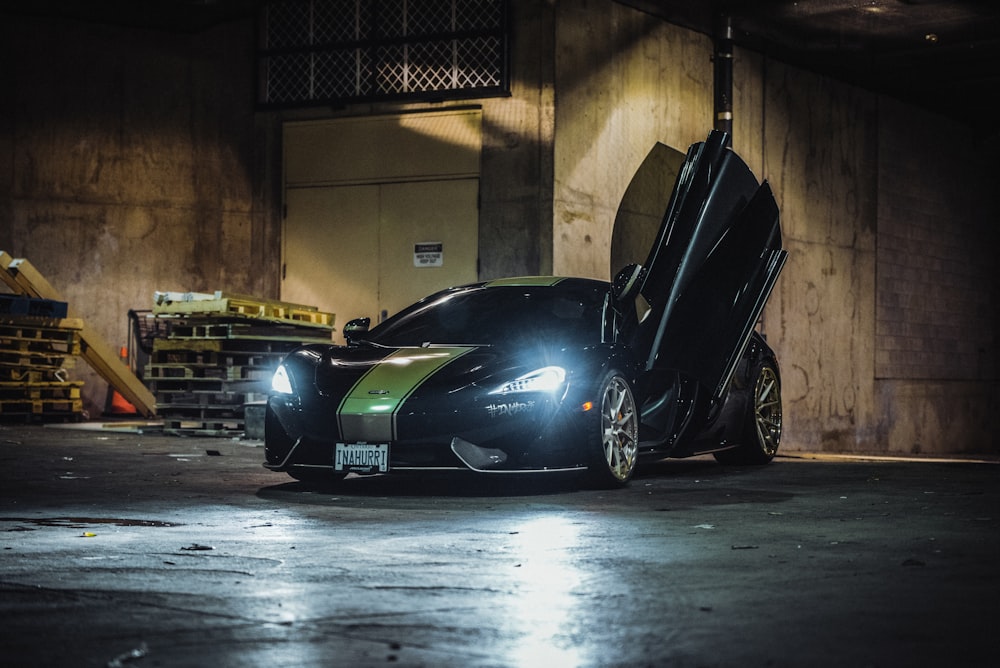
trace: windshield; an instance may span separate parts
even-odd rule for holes
[[[574,286],[560,284],[555,286],[483,286],[459,288],[438,293],[404,310],[373,329],[365,339],[375,344],[397,347],[431,344],[455,345],[468,344],[491,345],[542,343],[563,347],[593,345],[601,341],[603,305],[608,288],[593,284]]]

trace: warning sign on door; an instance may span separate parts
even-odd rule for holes
[[[414,244],[414,267],[438,267],[443,266],[443,243],[439,242],[420,242]]]

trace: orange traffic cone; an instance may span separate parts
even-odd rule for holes
[[[113,387],[109,386],[110,399],[106,402],[105,413],[113,415],[136,415],[138,412],[133,404],[128,401]],[[119,353],[121,361],[127,364],[128,352],[126,347],[122,346]]]
[[[109,408],[108,408],[107,412],[114,415],[132,415],[137,414],[137,411],[133,404],[129,402],[116,390],[112,390],[112,395]]]

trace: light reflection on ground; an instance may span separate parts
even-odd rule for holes
[[[578,590],[583,580],[581,572],[575,565],[578,555],[580,525],[563,515],[535,517],[518,526],[510,548],[511,555],[521,558],[519,566],[514,570],[516,595],[509,609],[511,629],[519,631],[523,634],[509,657],[511,664],[521,666],[561,666],[568,667],[580,665],[585,657],[580,656],[580,648],[573,646],[573,632],[580,613],[576,608],[580,599]]]

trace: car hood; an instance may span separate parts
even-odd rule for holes
[[[458,361],[471,353],[480,352],[476,357],[481,357],[484,349],[473,346],[391,348],[372,346],[331,346],[317,352],[314,382],[317,390],[323,396],[349,398],[353,401],[367,400],[379,404],[401,402],[428,378],[448,366],[452,366],[451,373],[468,373],[470,365]],[[475,363],[481,366],[481,359]]]
[[[429,406],[442,406],[444,398],[451,407],[482,398],[493,390],[525,373],[575,357],[571,352],[561,354],[543,350],[503,350],[488,346],[439,346],[388,348],[367,345],[354,346],[312,346],[296,351],[286,363],[298,369],[296,373],[299,382],[313,382],[318,393],[330,402],[330,408],[335,410],[341,433],[345,438],[371,441],[395,439],[397,415],[419,407],[426,412]]]

